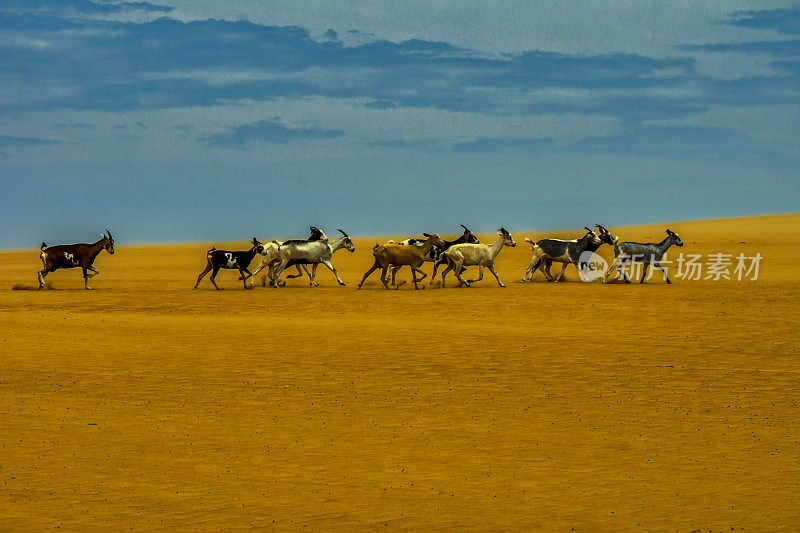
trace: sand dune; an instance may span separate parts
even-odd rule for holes
[[[542,238],[543,234],[512,232],[519,246],[502,251],[495,265],[507,288],[500,289],[490,274],[472,287],[437,289],[384,291],[375,272],[361,291],[354,288],[370,265],[374,238],[356,239],[357,252],[338,251],[333,262],[348,287],[339,287],[328,270],[318,271],[318,289],[293,279],[283,288],[244,291],[231,270],[217,277],[225,290],[215,292],[206,278],[197,291],[190,290],[204,265],[207,244],[118,247],[114,256],[103,253],[94,264],[102,273],[90,281],[96,290],[87,293],[77,270],[50,274],[51,291],[13,291],[12,287],[36,286],[38,251],[0,252],[0,529],[23,531],[57,527],[78,530],[190,528],[208,530],[260,527],[338,529],[599,530],[799,530],[800,526],[800,379],[798,342],[800,214],[612,228],[625,240],[661,241],[666,226],[679,233],[686,246],[670,253],[763,255],[758,280],[681,280],[665,286],[658,273],[646,284],[582,284],[571,266],[564,283],[518,283],[531,256],[523,237]]]

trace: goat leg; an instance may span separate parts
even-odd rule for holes
[[[193,289],[197,289],[199,284],[201,280],[208,272],[212,270],[212,266],[210,261],[209,261],[204,271],[198,276],[196,284]]]
[[[217,290],[222,290],[215,282],[216,275],[217,275],[219,271],[219,267],[215,266],[212,273],[210,277],[210,280],[214,286]]]
[[[379,266],[377,261],[375,261],[375,262],[372,266],[364,275],[361,281],[356,288],[360,289],[365,281],[372,272],[376,270]]]
[[[47,268],[44,269],[38,273],[39,275],[39,289],[43,288],[45,284],[44,280],[45,276],[51,271]]]
[[[388,290],[390,288],[387,282],[386,278],[387,274],[388,266],[383,266],[381,272],[381,281],[386,289]],[[396,289],[398,288],[400,287],[396,287]]]
[[[85,285],[85,290],[93,290],[92,288],[88,286],[88,280],[90,276],[89,276],[87,271],[87,267],[82,267],[82,269]]]
[[[499,277],[494,268],[493,265],[489,265],[488,268],[490,272],[494,275],[500,287],[505,287],[505,285],[500,281]]]
[[[473,283],[477,281],[481,281],[483,278],[485,265],[479,265],[479,276],[477,279],[473,280],[468,280],[468,283]]]

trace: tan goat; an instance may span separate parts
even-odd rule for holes
[[[418,288],[417,283],[427,276],[419,267],[423,264],[433,246],[446,246],[437,234],[432,234],[420,245],[378,244],[372,249],[375,260],[371,268],[367,271],[358,287],[360,289],[367,277],[378,268],[382,268],[381,280],[386,289],[390,289],[386,278],[388,267],[393,266],[410,266],[412,270],[412,277],[414,288]],[[420,273],[422,277],[417,280],[416,273]]]

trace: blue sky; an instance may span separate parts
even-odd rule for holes
[[[213,241],[302,235],[310,224],[344,228],[353,235],[409,235],[425,231],[456,233],[463,222],[476,231],[553,229],[601,223],[607,226],[662,221],[798,211],[800,149],[800,5],[778,1],[655,2],[567,0],[532,2],[406,1],[220,1],[106,2],[86,0],[0,0],[0,248],[36,247],[43,239],[49,243],[88,240],[108,226],[119,242]]]

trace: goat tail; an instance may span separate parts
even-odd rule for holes
[[[379,242],[378,244],[376,241],[376,243],[373,247],[373,253],[381,246]]]
[[[207,252],[207,257],[210,257],[213,252],[217,250],[216,249],[213,245]]]
[[[282,245],[282,242],[275,240],[277,239],[273,239],[272,238],[271,243],[273,243],[280,249]]]
[[[533,249],[535,250],[538,246],[536,243],[529,238],[525,237],[524,240],[530,244],[532,248]]]
[[[544,251],[541,247],[534,243],[530,243],[532,244],[532,250],[534,257],[539,258],[540,258],[545,255],[546,255]]]

